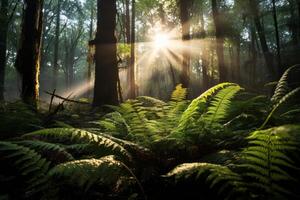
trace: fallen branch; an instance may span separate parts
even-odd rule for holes
[[[54,89],[52,95],[51,93],[51,98],[49,108],[49,114],[51,112],[53,101],[56,90],[57,89]]]
[[[76,103],[80,104],[91,105],[90,103],[86,102],[78,101],[70,99],[69,100],[67,96],[67,98],[60,96],[56,94],[55,94],[45,91],[46,94],[50,95],[62,100],[69,102]]]

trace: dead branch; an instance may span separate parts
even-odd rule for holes
[[[70,100],[68,96],[67,98],[57,95],[58,94],[55,94],[45,91],[46,94],[50,95],[62,100],[69,102],[80,104],[91,105],[90,103],[86,102],[78,101],[71,99]]]

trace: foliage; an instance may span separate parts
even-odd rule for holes
[[[91,116],[83,117],[87,113],[78,113],[78,119],[87,121],[88,126],[80,129],[70,127],[43,129],[25,134],[0,142],[0,183],[5,186],[0,189],[0,198],[25,199],[136,199],[148,198],[152,199],[188,197],[192,199],[206,197],[210,199],[299,199],[300,194],[297,188],[300,179],[299,138],[300,126],[297,116],[299,113],[298,100],[299,85],[292,83],[288,75],[291,67],[278,83],[272,98],[262,95],[257,95],[246,91],[235,83],[222,83],[208,90],[191,102],[186,100],[187,90],[178,85],[167,103],[147,96],[127,101],[119,106],[106,106],[112,111],[103,115],[95,115],[98,121],[91,121]],[[59,117],[59,122],[64,123],[71,120]]]
[[[299,167],[294,166],[299,160],[287,152],[294,153],[299,152],[299,137],[296,133],[300,131],[300,126],[292,125],[288,125],[265,130],[254,132],[248,137],[250,146],[243,150],[243,158],[240,164],[231,164],[227,166],[223,166],[218,164],[202,163],[188,163],[179,165],[167,174],[167,177],[174,177],[176,182],[191,178],[209,185],[212,188],[216,187],[219,195],[224,197],[223,194],[228,199],[246,199],[248,193],[251,197],[259,197],[259,199],[284,199],[286,198],[293,199],[297,198],[296,194],[298,193],[295,185],[299,179]]]
[[[1,189],[1,194],[5,194],[9,195],[13,198],[28,197],[32,197],[36,193],[40,191],[43,186],[46,182],[46,174],[49,169],[50,162],[44,158],[33,150],[27,147],[9,142],[4,142],[0,141],[0,147],[1,175],[0,173],[1,181],[1,185],[5,187]],[[19,192],[14,191],[15,189]]]
[[[105,137],[94,134],[83,130],[70,128],[69,129],[63,128],[55,128],[53,129],[45,129],[24,135],[23,138],[36,139],[43,140],[58,143],[67,144],[65,145],[72,144],[88,144],[84,150],[91,151],[96,155],[94,156],[101,157],[107,155],[114,154],[112,155],[117,155],[124,159],[130,159],[130,155],[122,146],[111,140]]]

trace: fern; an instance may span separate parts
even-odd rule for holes
[[[183,113],[179,122],[179,128],[184,128],[189,126],[195,124],[195,121],[199,119],[202,114],[205,113],[207,107],[211,97],[213,96],[219,91],[230,86],[235,86],[235,84],[231,83],[222,83],[224,84],[220,84],[208,90],[194,100],[192,102],[188,107],[184,113]]]
[[[208,108],[207,112],[203,115],[203,121],[204,119],[210,128],[213,123],[220,122],[225,119],[226,116],[229,111],[231,105],[231,101],[235,94],[241,90],[241,86],[235,85],[237,86],[230,86],[219,91],[216,95],[212,100],[209,107]]]
[[[146,96],[140,96],[136,98],[138,99],[137,100],[143,103],[143,106],[148,107],[158,107],[166,105],[166,103],[160,100],[156,99],[152,97]]]
[[[185,163],[178,166],[168,173],[165,177],[174,177],[176,182],[189,179],[193,179],[196,181],[205,183],[206,182],[209,186],[212,189],[216,188],[218,192],[218,196],[224,196],[228,198],[232,196],[236,195],[241,197],[241,193],[245,191],[244,184],[242,178],[239,174],[234,172],[228,167],[215,164],[205,163]]]
[[[171,101],[176,102],[181,102],[185,100],[186,100],[187,94],[187,92],[186,88],[184,88],[183,89],[182,84],[178,84],[180,85],[177,85],[175,90],[173,92],[171,96]]]
[[[273,97],[272,95],[271,101],[275,104],[279,103],[280,100],[291,91],[291,87],[290,89],[288,81],[290,73],[292,73],[294,70],[299,68],[300,66],[300,65],[296,65],[287,69],[282,76],[277,85]]]
[[[225,118],[230,110],[231,106],[231,100],[242,88],[236,84],[230,83],[224,83],[216,86],[210,89],[195,100],[191,104],[188,108],[183,114],[178,126],[169,137],[182,138],[188,142],[199,143],[207,133],[217,132],[222,129],[221,123]]]
[[[41,191],[46,181],[46,174],[49,169],[50,162],[45,159],[39,154],[33,150],[27,147],[9,142],[4,142],[0,141],[0,167],[1,171],[0,176],[3,177],[7,177],[7,182],[5,178],[0,181],[3,186],[12,184],[11,186],[12,188],[7,188],[7,190],[12,190],[10,195],[23,195],[28,197],[33,195],[38,192]],[[11,189],[15,188],[23,190],[20,194],[13,194],[14,191]]]
[[[293,175],[288,172],[292,170],[300,170],[295,167],[294,160],[289,156],[288,152],[295,151],[298,149],[299,141],[297,134],[300,130],[300,126],[292,125],[278,127],[254,132],[248,137],[250,146],[243,151],[245,163],[240,166],[249,169],[245,176],[253,179],[253,183],[251,183],[247,186],[265,190],[264,191],[264,195],[269,199],[278,198],[278,197],[283,198],[287,195],[291,195],[296,192],[292,186],[296,183]]]
[[[300,92],[300,87],[299,87],[295,89],[283,96],[273,107],[271,111],[264,122],[261,126],[260,129],[263,129],[267,124],[271,118],[278,108],[288,101]]]
[[[60,163],[69,161],[74,160],[74,158],[66,149],[59,145],[45,142],[36,140],[22,140],[14,143],[33,149],[40,154],[45,157],[49,160],[54,164],[58,164]]]
[[[124,172],[123,165],[120,161],[115,160],[112,156],[109,156],[98,159],[88,159],[72,161],[68,162],[58,165],[49,171],[48,176],[57,180],[60,180],[79,187],[84,189],[84,191],[88,191],[90,187],[96,184],[101,184],[108,185],[113,187],[117,182],[119,178],[125,174]]]
[[[46,129],[27,134],[22,137],[28,140],[28,138],[37,139],[60,143],[65,144],[91,144],[87,147],[92,148],[92,153],[96,154],[96,156],[101,157],[107,155],[111,155],[111,154],[119,156],[126,160],[131,159],[130,154],[120,145],[107,138],[88,132],[83,130],[70,128],[56,128],[52,129]]]
[[[154,140],[161,138],[165,132],[163,128],[163,124],[156,118],[161,118],[157,115],[153,117],[155,111],[152,111],[151,108],[143,106],[143,103],[137,100],[131,100],[122,104],[118,107],[114,106],[109,106],[112,108],[117,112],[118,112],[120,117],[117,121],[104,118],[100,124],[106,123],[106,127],[110,125],[112,129],[121,131],[120,127],[125,128],[126,135],[122,136],[121,138],[130,140],[147,146]]]

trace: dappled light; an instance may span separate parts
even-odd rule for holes
[[[300,164],[300,81],[300,0],[44,0],[0,0],[0,200],[69,200],[73,199],[92,200],[175,200],[179,199],[230,200],[299,200]]]

